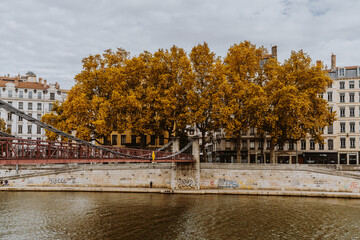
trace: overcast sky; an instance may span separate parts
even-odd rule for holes
[[[131,0],[127,1],[113,0],[0,0],[0,75],[9,74],[13,76],[19,73],[23,75],[28,71],[33,71],[38,77],[42,77],[51,82],[59,82],[61,87],[69,89],[75,84],[74,76],[82,70],[81,60],[91,54],[102,53],[105,49],[121,47],[135,55],[145,50],[153,52],[160,48],[170,48],[173,44],[188,51],[196,44],[206,42],[217,55],[224,57],[228,49],[232,44],[247,40],[270,49],[274,45],[278,45],[278,59],[282,61],[289,57],[291,50],[298,50],[302,49],[310,55],[314,61],[319,59],[329,66],[331,53],[337,54],[337,66],[360,65],[360,1],[354,0],[339,1],[333,0],[299,0],[295,1],[285,0],[173,0]]]

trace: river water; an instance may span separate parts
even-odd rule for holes
[[[222,195],[175,195],[153,194],[108,193],[54,192],[0,192],[0,239],[142,239],[282,239],[360,239],[360,200],[341,199],[252,196]]]

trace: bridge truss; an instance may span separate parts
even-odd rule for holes
[[[67,138],[74,142],[47,141],[15,138],[7,136],[5,137],[0,137],[0,165],[9,164],[24,164],[47,163],[79,163],[102,162],[151,162],[153,159],[153,151],[149,150],[144,150],[124,148],[119,148],[108,146],[99,146],[75,137],[67,133],[57,129],[30,116],[21,111],[4,101],[0,100],[0,106],[10,113],[21,117],[34,124],[59,135]],[[155,151],[155,162],[194,162],[192,155],[183,153],[187,148],[191,146],[191,142],[183,149],[176,153]]]

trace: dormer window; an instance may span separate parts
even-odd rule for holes
[[[344,77],[345,75],[345,68],[341,68],[339,69],[338,70],[338,76],[340,77]]]

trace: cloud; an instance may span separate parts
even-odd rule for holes
[[[360,65],[360,56],[354,52],[359,45],[360,37],[357,24],[358,13],[360,9],[360,1],[350,0],[340,3],[334,0],[287,1],[279,0],[270,1],[262,0],[247,1],[225,0],[221,1],[213,0],[203,1],[199,0],[165,1],[143,0],[128,1],[104,0],[51,1],[43,0],[5,0],[0,2],[1,13],[0,18],[0,32],[1,36],[0,53],[0,74],[23,74],[30,70],[51,82],[59,82],[63,88],[69,88],[74,85],[74,76],[82,70],[81,59],[91,54],[102,53],[105,49],[121,47],[134,54],[138,54],[145,50],[153,52],[160,48],[169,48],[174,44],[189,51],[194,45],[206,41],[219,56],[225,56],[228,48],[233,44],[246,40],[269,48],[273,45],[278,45],[278,54],[280,62],[286,59],[292,50],[304,49],[314,60],[322,60],[329,65],[331,52],[337,54],[339,65]]]

